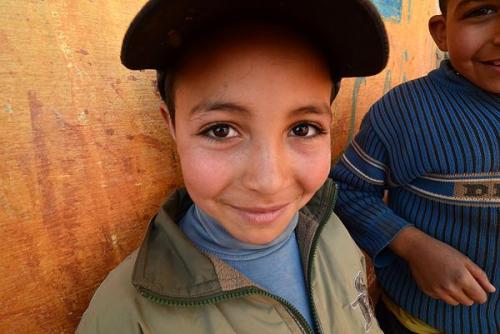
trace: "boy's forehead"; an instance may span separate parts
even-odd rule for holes
[[[449,8],[456,9],[462,6],[473,3],[484,3],[492,0],[447,0],[447,5]]]
[[[447,0],[450,1],[454,1],[460,4],[473,3],[487,2],[486,1],[488,0]]]
[[[252,25],[238,26],[218,33],[193,45],[180,64],[176,76],[176,94],[178,106],[177,110],[185,114],[195,109],[209,109],[239,111],[244,110],[249,106],[261,105],[264,100],[274,103],[279,100],[293,105],[298,101],[323,101],[326,96],[326,105],[328,106],[332,85],[329,64],[325,56],[307,39],[284,26]]]

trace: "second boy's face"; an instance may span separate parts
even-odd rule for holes
[[[272,241],[284,231],[294,214],[305,205],[326,180],[330,166],[330,136],[331,114],[329,100],[332,86],[327,67],[319,56],[303,43],[288,36],[270,33],[265,37],[257,32],[253,37],[228,37],[222,42],[213,42],[210,48],[198,48],[181,69],[176,81],[176,107],[175,134],[185,185],[194,202],[217,221],[234,237],[244,242],[262,244]]]
[[[500,93],[500,0],[448,0],[448,12],[446,18],[446,47],[449,53],[452,64],[456,70],[479,87],[493,93]]]

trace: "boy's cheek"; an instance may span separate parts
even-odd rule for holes
[[[215,153],[205,153],[203,154],[193,154],[195,155],[188,154],[180,155],[181,168],[185,182],[190,182],[201,186],[218,184],[223,183],[235,173],[237,166],[230,157],[224,156],[220,156]]]
[[[181,150],[179,154],[184,182],[190,193],[206,198],[216,196],[231,189],[238,184],[241,186],[240,182],[246,175],[258,175],[261,171],[252,169],[260,169],[258,159],[252,158],[245,151],[237,151],[230,152],[199,149]],[[289,157],[280,159],[286,166],[279,170],[287,175],[279,175],[289,181],[284,183],[288,187],[293,184],[301,188],[300,193],[314,193],[321,187],[328,177],[331,165],[331,154],[329,142],[324,145],[316,145],[304,146],[300,148],[296,147],[283,155]]]
[[[329,145],[325,145],[322,149],[317,147],[314,151],[308,152],[308,154],[301,154],[296,156],[294,166],[294,172],[298,180],[302,183],[304,188],[309,192],[316,192],[321,187],[328,177],[331,166],[331,151]]]

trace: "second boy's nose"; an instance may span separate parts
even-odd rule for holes
[[[498,19],[497,17],[496,23],[494,29],[493,40],[493,44],[497,46],[500,46],[500,16]]]
[[[490,35],[493,37],[493,44],[497,46],[500,46],[500,16],[497,16],[495,20],[494,26],[492,27],[493,31],[494,32]]]

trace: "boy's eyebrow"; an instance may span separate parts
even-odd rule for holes
[[[465,5],[469,3],[479,2],[483,2],[486,0],[459,0],[459,4],[458,2],[457,8],[458,8]]]
[[[244,113],[249,113],[248,109],[236,103],[231,102],[215,101],[206,101],[202,102],[191,109],[190,113],[191,117],[197,114],[202,113],[218,110],[221,111],[232,111]]]
[[[319,104],[313,104],[300,107],[291,111],[291,114],[316,114],[320,115],[325,114],[331,114],[331,106],[326,103],[321,103]]]
[[[207,101],[199,104],[192,108],[190,112],[191,118],[197,114],[204,113],[217,110],[220,111],[225,111],[236,112],[248,114],[251,112],[247,108],[243,106],[233,102],[213,101]],[[303,106],[292,110],[289,114],[330,114],[331,110],[330,106],[326,103],[321,103],[319,104],[312,104]]]

